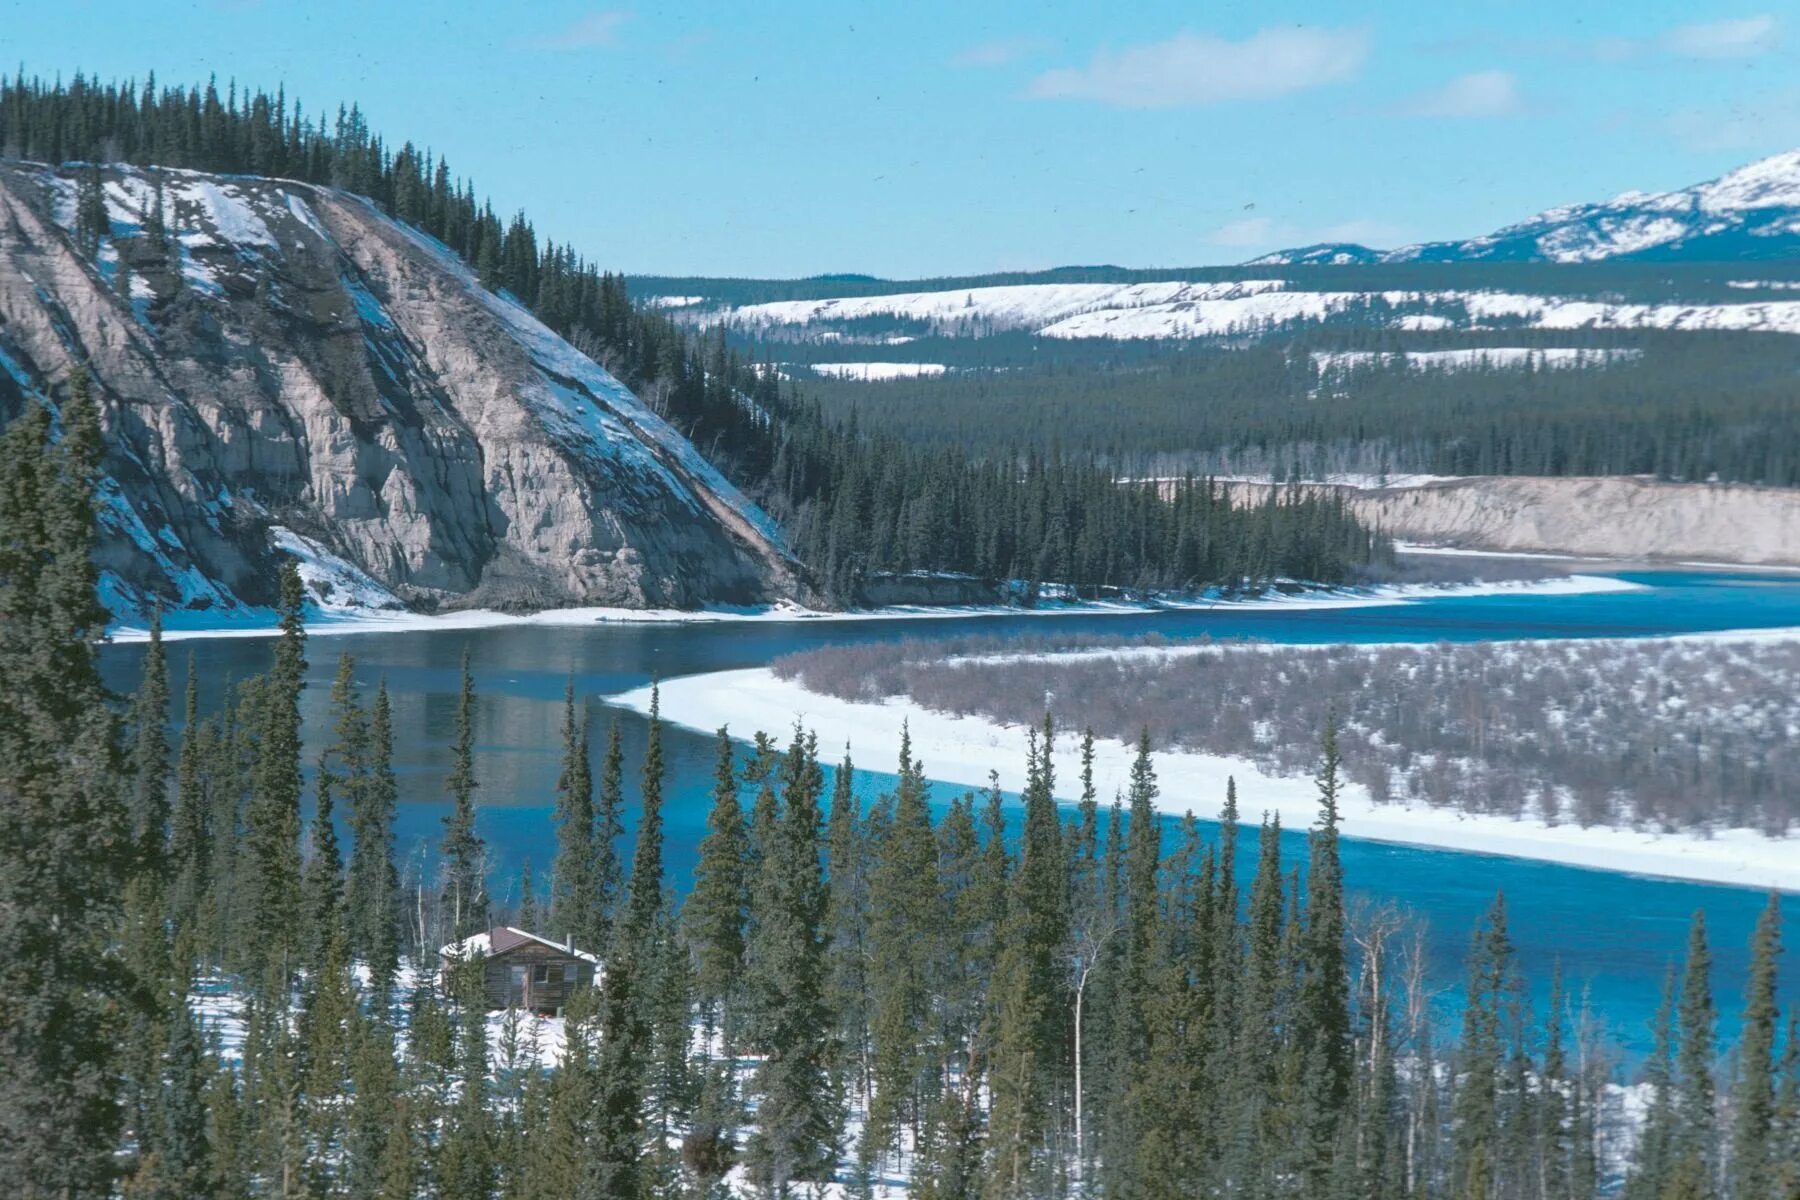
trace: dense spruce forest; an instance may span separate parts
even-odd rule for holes
[[[1391,549],[1331,500],[1297,495],[1252,508],[1235,507],[1205,479],[1183,479],[1155,488],[1125,486],[1116,470],[1086,454],[1017,446],[968,451],[826,418],[816,403],[732,350],[720,336],[693,336],[654,310],[633,308],[623,278],[603,271],[571,247],[541,240],[523,213],[502,219],[441,156],[381,139],[355,107],[313,116],[283,95],[244,91],[95,82],[81,77],[52,84],[20,75],[0,81],[0,154],[50,163],[108,162],[285,177],[350,190],[438,239],[472,265],[485,285],[511,293],[551,327],[611,370],[687,436],[731,479],[780,521],[819,590],[840,602],[856,602],[872,577],[909,572],[955,572],[987,579],[1074,585],[1088,595],[1105,588],[1192,590],[1280,578],[1344,583],[1386,564]],[[78,213],[104,213],[97,177],[84,184]]]
[[[301,705],[308,642],[299,574],[289,566],[269,669],[203,711],[193,670],[173,738],[166,649],[154,634],[135,696],[109,696],[98,675],[94,492],[101,456],[98,413],[78,372],[53,437],[51,414],[34,406],[0,434],[0,940],[0,1190],[18,1197],[580,1197],[603,1200],[741,1195],[872,1194],[895,1183],[922,1197],[998,1199],[1058,1196],[1556,1200],[1793,1197],[1800,1186],[1800,1025],[1776,993],[1780,909],[1773,898],[1756,930],[1740,1038],[1721,1057],[1704,914],[1696,915],[1680,975],[1671,970],[1651,1055],[1629,1105],[1582,1001],[1565,993],[1532,1007],[1499,897],[1471,936],[1459,1033],[1439,1029],[1405,913],[1351,910],[1339,850],[1340,749],[1327,722],[1317,766],[1319,809],[1304,863],[1284,863],[1274,829],[1244,830],[1230,789],[1211,837],[1191,817],[1165,838],[1146,736],[1126,795],[1103,811],[1089,773],[1063,788],[1080,802],[1059,810],[1048,718],[1032,744],[1021,833],[1006,831],[999,792],[964,797],[934,822],[922,769],[903,742],[891,792],[862,798],[841,769],[829,795],[816,741],[797,727],[784,746],[760,735],[747,759],[721,730],[712,814],[690,893],[674,895],[662,872],[663,751],[657,719],[635,773],[610,738],[596,768],[579,697],[568,694],[551,885],[504,914],[490,900],[476,815],[482,777],[466,663],[445,793],[454,801],[430,872],[404,876],[394,862],[395,781],[386,688],[360,695],[346,657],[331,695],[331,730],[310,776],[303,771]],[[539,1055],[543,1022],[482,1011],[479,952],[434,971],[433,948],[499,919],[571,931],[600,952],[601,974],[557,1022],[561,1054]],[[203,987],[230,1001],[242,1035],[229,1045],[194,1014]],[[641,814],[630,844],[619,832],[627,805]]]
[[[933,377],[873,382],[807,377],[806,388],[830,419],[929,446],[995,458],[1024,448],[1082,456],[1136,476],[1204,473],[1321,479],[1335,473],[1390,474],[1649,475],[1672,480],[1718,480],[1777,486],[1800,486],[1800,340],[1786,334],[1694,331],[1413,333],[1322,326],[1268,335],[1247,345],[1074,343],[1015,332],[979,338],[922,335],[900,347],[744,341],[752,352],[796,364],[790,371],[805,378],[809,361],[884,360],[944,363],[952,369]],[[1570,349],[1618,355],[1603,365],[1556,367],[1476,364],[1426,370],[1392,356],[1485,348]],[[1345,366],[1320,367],[1345,353],[1368,355]]]

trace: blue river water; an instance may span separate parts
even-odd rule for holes
[[[929,619],[505,627],[475,631],[372,632],[312,639],[305,713],[312,736],[323,736],[328,687],[340,653],[355,655],[358,684],[368,691],[384,678],[393,698],[401,803],[398,852],[414,860],[431,853],[440,834],[460,657],[469,651],[478,694],[476,714],[482,831],[493,851],[495,894],[516,896],[519,867],[529,858],[541,881],[555,850],[550,805],[558,765],[562,693],[569,678],[590,704],[590,727],[597,744],[611,721],[619,723],[632,778],[646,733],[643,719],[605,699],[659,678],[767,664],[785,654],[824,645],[970,635],[1025,637],[1067,633],[1246,638],[1300,644],[1652,636],[1713,630],[1800,626],[1800,577],[1718,572],[1646,570],[1613,573],[1643,586],[1637,590],[1577,595],[1445,597],[1377,607],[949,617]],[[1428,926],[1429,973],[1452,1004],[1470,929],[1498,892],[1504,891],[1521,961],[1540,1000],[1557,961],[1630,1058],[1642,1054],[1663,973],[1681,952],[1690,915],[1704,908],[1714,941],[1723,1032],[1735,1026],[1751,928],[1765,897],[1747,889],[1648,878],[1515,859],[1349,840],[1344,849],[1347,878],[1358,898],[1401,905]],[[705,825],[714,749],[711,737],[671,728],[664,737],[670,772],[666,821],[668,870],[676,886],[685,886]],[[226,683],[266,669],[270,645],[263,639],[189,640],[170,646],[178,696],[191,654],[208,708]],[[135,683],[142,647],[118,644],[102,655],[110,685],[125,690]],[[859,768],[856,791],[865,804],[892,783],[891,775]],[[1800,949],[1785,956],[1785,999],[1800,999]],[[1790,939],[1800,948],[1800,895],[1783,899]],[[1284,834],[1284,859],[1303,862],[1304,836]],[[935,797],[943,805],[963,789],[940,784]]]

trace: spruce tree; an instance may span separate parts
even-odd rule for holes
[[[992,1200],[1033,1195],[1043,1188],[1047,1164],[1043,1153],[1050,1124],[1052,1095],[1060,1080],[1063,1019],[1068,1007],[1064,1001],[1061,962],[1065,947],[1067,913],[1061,838],[1055,806],[1051,763],[1052,731],[1047,715],[1041,733],[1032,734],[1025,794],[1026,816],[1018,867],[1011,880],[1001,954],[995,969],[994,1035],[990,1075],[992,1091],[986,1180],[982,1194]]]
[[[619,851],[619,842],[623,835],[623,812],[625,803],[623,785],[623,754],[620,728],[616,719],[610,723],[603,757],[595,819],[593,871],[599,926],[595,952],[602,954],[611,943],[613,925],[617,921],[624,894],[624,873]]]
[[[474,693],[468,651],[464,650],[453,747],[452,769],[446,785],[452,799],[452,811],[444,819],[442,901],[451,940],[461,940],[488,927],[488,902],[485,879],[486,847],[476,829],[473,715]]]
[[[869,890],[869,989],[874,1093],[869,1108],[862,1150],[866,1158],[878,1159],[896,1139],[903,1122],[918,1126],[913,1102],[925,1092],[927,1068],[927,1022],[938,935],[944,920],[938,893],[936,842],[931,825],[923,767],[912,755],[909,736],[903,732],[893,814],[876,843]]]
[[[1778,1150],[1776,1143],[1777,1084],[1775,1050],[1779,1019],[1777,1003],[1777,968],[1780,952],[1780,897],[1772,893],[1757,923],[1751,946],[1751,960],[1738,1046],[1737,1078],[1733,1092],[1729,1192],[1735,1199],[1771,1195],[1771,1174]]]
[[[816,743],[797,729],[780,764],[780,814],[765,845],[753,901],[755,927],[747,953],[749,982],[757,992],[754,1002],[763,1060],[756,1073],[757,1120],[747,1151],[753,1177],[777,1196],[793,1182],[828,1179],[835,1159],[835,1135],[839,1122],[836,1096],[829,1079],[834,1053],[830,1013],[826,1004],[827,968],[823,925],[827,898],[820,851],[822,773],[817,766]]]
[[[1672,1157],[1663,1193],[1693,1200],[1716,1195],[1717,1147],[1717,1110],[1714,1068],[1717,1015],[1711,988],[1711,953],[1707,938],[1704,911],[1694,913],[1676,1013],[1678,1032],[1674,1097],[1675,1132],[1672,1141]]]
[[[594,874],[596,864],[595,825],[585,706],[578,708],[572,676],[565,687],[562,761],[556,785],[555,813],[557,852],[552,876],[551,927],[583,948],[601,947],[601,921],[599,888]]]
[[[1317,778],[1321,816],[1309,836],[1310,868],[1307,877],[1306,931],[1296,1031],[1305,1074],[1307,1183],[1310,1195],[1322,1196],[1328,1191],[1340,1122],[1346,1112],[1350,1087],[1350,1021],[1345,943],[1348,936],[1339,845],[1340,764],[1335,721],[1329,718],[1323,736],[1321,769]]]
[[[686,937],[695,961],[695,988],[709,1027],[724,1030],[727,1054],[731,1043],[728,1003],[738,988],[743,969],[745,924],[749,893],[747,832],[739,799],[733,748],[726,728],[717,732],[714,783],[707,832],[700,843],[692,890],[683,911]]]
[[[182,734],[176,773],[176,800],[171,816],[169,852],[170,893],[169,914],[181,946],[177,954],[178,960],[189,961],[200,951],[202,911],[211,885],[212,845],[213,837],[203,764],[206,753],[206,734],[198,714],[198,679],[194,656],[189,654],[183,704]]]
[[[377,995],[386,1000],[399,960],[398,928],[399,885],[393,859],[394,829],[398,790],[393,764],[393,738],[391,705],[384,679],[378,684],[368,726],[368,771],[362,786],[353,793],[351,823],[353,845],[348,884],[347,906],[353,952],[367,963]]]
[[[282,987],[300,946],[296,906],[301,876],[300,850],[301,740],[300,696],[305,682],[304,591],[296,562],[290,558],[282,566],[279,605],[281,635],[277,641],[273,666],[254,693],[255,750],[245,822],[245,876],[233,881],[245,902],[242,946],[253,974],[265,986]]]
[[[114,1168],[117,1058],[106,1015],[125,983],[111,941],[131,861],[130,826],[115,727],[96,665],[95,649],[108,617],[96,600],[94,494],[101,454],[100,423],[82,370],[72,371],[57,441],[47,409],[30,401],[0,434],[0,941],[7,949],[0,963],[0,1134],[0,1190],[24,1198],[104,1195]]]

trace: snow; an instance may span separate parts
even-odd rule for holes
[[[312,603],[323,613],[363,614],[381,610],[404,610],[403,602],[357,566],[332,553],[319,543],[282,526],[275,526],[270,529],[271,544],[298,559],[299,573]]]
[[[1800,300],[1755,303],[1641,304],[1493,291],[1294,291],[1282,280],[1243,280],[1224,283],[1036,284],[749,305],[708,315],[703,323],[724,322],[742,327],[803,326],[820,322],[886,317],[927,322],[950,333],[970,322],[992,330],[1025,329],[1056,338],[1172,339],[1228,336],[1332,319],[1358,307],[1370,307],[1373,322],[1407,330],[1443,330],[1499,322],[1548,329],[1714,329],[1800,333]]]
[[[165,211],[171,202],[196,204],[204,214],[214,240],[234,247],[255,246],[275,248],[276,241],[265,223],[235,186],[221,183],[209,178],[183,178],[176,175],[165,184]]]
[[[1713,213],[1736,213],[1751,209],[1800,207],[1800,150],[1792,150],[1756,161],[1725,174],[1713,182],[1690,189],[1702,211]]]
[[[811,364],[811,370],[816,374],[833,378],[863,381],[884,381],[942,375],[949,369],[945,364],[916,362],[833,362]]]
[[[1382,366],[1401,362],[1411,369],[1448,371],[1491,368],[1517,369],[1536,368],[1587,368],[1640,358],[1643,351],[1633,348],[1561,348],[1479,347],[1436,351],[1385,352],[1359,351],[1313,352],[1311,358],[1316,368],[1322,372],[1349,370],[1367,366]]]
[[[1246,280],[1207,284],[1174,281],[1133,284],[1030,284],[842,298],[771,302],[723,310],[706,318],[706,322],[761,327],[886,317],[951,325],[972,320],[1007,329],[1039,328],[1090,310],[1123,309],[1245,297],[1283,289],[1287,285],[1280,280]]]
[[[662,308],[676,308],[689,307],[704,303],[710,298],[703,296],[669,295],[648,296],[644,303],[651,307]]]
[[[1211,610],[1325,610],[1403,605],[1432,599],[1500,595],[1571,595],[1637,590],[1645,586],[1609,576],[1573,575],[1559,578],[1454,584],[1404,584],[1355,589],[1318,589],[1296,594],[1272,590],[1259,597],[1227,598],[1209,594],[1196,597],[1159,597],[1149,600],[1045,602],[1028,609],[1005,605],[901,606],[841,611],[817,610],[790,603],[762,606],[718,606],[696,610],[575,607],[520,614],[475,609],[439,614],[353,609],[313,610],[306,626],[311,636],[471,630],[519,626],[562,628],[614,624],[778,623],[810,621],[921,620],[979,617],[1055,617],[1061,615],[1141,615],[1147,612]],[[239,606],[229,613],[165,613],[164,640],[277,636],[276,615],[271,609]],[[143,641],[148,630],[121,623],[109,627],[109,637],[118,642]]]
[[[311,208],[302,197],[292,192],[286,192],[286,203],[291,215],[323,241],[330,244],[332,240]]]
[[[1002,787],[1015,792],[1024,787],[1028,729],[935,712],[896,697],[879,703],[850,702],[814,693],[764,667],[664,679],[659,684],[662,717],[684,727],[709,732],[728,725],[742,738],[757,730],[782,730],[797,720],[817,735],[822,745],[845,746],[858,762],[886,764],[897,751],[903,731],[910,733],[913,751],[932,780],[981,788],[996,769]],[[1770,839],[1753,830],[1721,830],[1706,836],[1566,825],[1402,804],[1375,804],[1359,785],[1346,785],[1341,820],[1345,836],[1471,853],[1533,859],[1592,869],[1764,888],[1800,889],[1800,839]],[[1273,776],[1244,759],[1179,751],[1154,752],[1161,812],[1212,817],[1222,805],[1227,777],[1235,777],[1247,820],[1262,812],[1278,814],[1285,828],[1307,828],[1317,816],[1317,789],[1310,778]],[[1108,739],[1096,743],[1095,781],[1101,795],[1125,791],[1136,747]],[[1059,740],[1053,759],[1057,777],[1066,785],[1080,776],[1079,748],[1073,738]],[[642,687],[610,701],[647,713],[651,689]]]
[[[439,954],[445,958],[459,959],[478,954],[483,955],[490,953],[492,931],[485,931],[471,935],[459,942],[453,942],[440,947]],[[575,949],[568,945],[516,927],[506,926],[502,928],[509,932],[597,965],[599,961],[597,956],[588,952]]]

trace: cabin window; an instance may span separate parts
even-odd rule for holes
[[[563,981],[563,966],[560,964],[548,964],[546,967],[547,977],[546,982],[553,984],[561,984]]]
[[[548,982],[548,974],[549,968],[548,964],[541,963],[536,965],[534,972],[534,982],[540,984]]]

